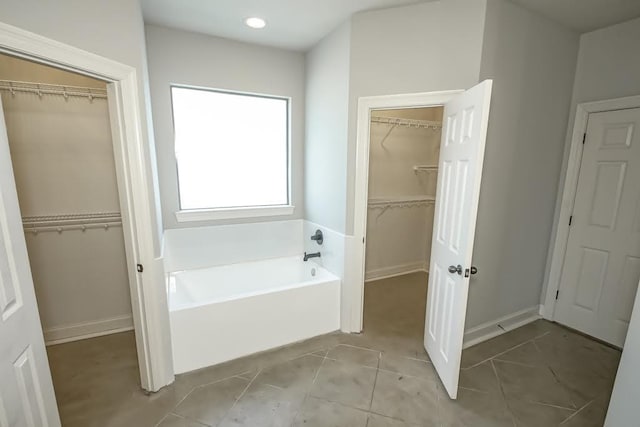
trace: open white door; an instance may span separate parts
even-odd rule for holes
[[[59,418],[37,306],[19,208],[2,105],[0,101],[0,427],[45,426],[60,426]]]
[[[457,398],[457,392],[467,305],[469,278],[472,273],[471,264],[486,136],[492,84],[492,80],[486,80],[445,104],[443,130],[440,155],[429,279],[425,327],[425,347],[443,383],[452,399]]]

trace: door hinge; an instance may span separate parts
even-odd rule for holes
[[[142,273],[144,269],[143,265],[141,264],[137,264],[137,272]]]
[[[583,136],[583,142],[582,140],[583,145],[584,145],[586,141],[587,133],[584,133]]]
[[[555,299],[558,300],[559,296],[559,290],[557,290],[556,293]]]
[[[572,224],[572,214],[569,219],[569,226],[573,225]]]
[[[365,243],[365,239],[363,236],[362,241],[363,245]]]

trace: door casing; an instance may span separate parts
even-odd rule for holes
[[[577,191],[579,173],[582,160],[582,144],[587,127],[588,115],[593,113],[634,108],[640,107],[640,95],[578,104],[576,111],[567,162],[566,173],[563,175],[564,181],[560,183],[559,197],[556,206],[557,215],[549,246],[550,250],[542,295],[543,302],[540,313],[546,320],[555,320],[556,296],[562,285],[561,280],[562,273],[569,235],[569,218],[573,213],[575,196]]]
[[[145,144],[142,120],[139,112],[143,101],[139,97],[139,88],[136,69],[132,67],[0,22],[0,52],[107,81],[111,125],[128,269],[137,350],[142,389],[156,391],[174,380],[171,352],[168,313],[161,262],[154,254],[154,235],[157,231],[153,214],[154,210],[153,180],[148,171],[153,171]],[[144,274],[136,273],[136,264],[144,264]]]

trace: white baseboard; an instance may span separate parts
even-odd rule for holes
[[[133,330],[133,324],[132,315],[125,315],[101,320],[61,326],[48,329],[44,331],[45,343],[47,346],[96,337],[115,333]]]
[[[540,306],[537,305],[532,307],[516,312],[510,314],[486,323],[481,324],[466,331],[464,335],[463,349],[490,339],[517,328],[532,322],[541,318],[540,313]]]
[[[377,269],[368,271],[365,272],[365,282],[379,280],[421,271],[427,272],[428,267],[425,262],[414,262],[416,263],[411,263],[387,267]]]

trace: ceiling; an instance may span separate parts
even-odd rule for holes
[[[600,28],[623,22],[640,16],[640,0],[511,0],[528,9],[539,13],[563,25],[580,33],[588,32]]]
[[[165,26],[253,43],[301,51],[306,51],[351,15],[360,11],[401,6],[434,0],[178,0],[141,0],[145,22]],[[586,32],[618,23],[640,16],[640,0],[511,0],[528,9],[539,13],[579,33]],[[244,26],[244,19],[257,15],[267,21],[267,27],[259,31]]]
[[[350,15],[359,11],[394,7],[432,0],[178,0],[141,0],[145,22],[248,42],[278,47],[287,49],[304,51],[309,49],[341,23],[347,20]],[[255,30],[244,25],[245,18],[257,16],[267,20],[267,28]]]

